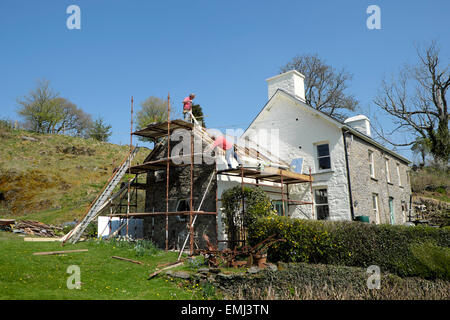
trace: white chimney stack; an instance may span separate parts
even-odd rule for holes
[[[272,97],[279,88],[293,95],[300,100],[305,101],[304,75],[295,70],[289,71],[270,78],[266,80],[268,84],[268,100]]]
[[[345,120],[344,123],[355,129],[360,132],[370,137],[371,135],[370,121],[366,116],[362,115],[356,115],[358,116],[351,117]]]

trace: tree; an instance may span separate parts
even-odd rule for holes
[[[163,121],[167,121],[167,101],[154,96],[150,96],[150,97],[140,104],[141,108],[136,114],[137,130],[140,130],[153,123],[161,122]],[[139,139],[143,141],[147,141],[148,139],[144,137],[139,137]]]
[[[60,133],[73,135],[76,136],[85,136],[87,132],[92,126],[93,124],[91,116],[76,106],[76,105],[64,98],[59,98],[59,97],[54,99],[57,106],[59,114],[60,114],[59,121],[54,124],[52,128],[52,133],[60,134]]]
[[[205,123],[204,116],[201,106],[198,104],[193,104],[192,107],[192,113],[197,120],[202,126],[202,127],[206,127]]]
[[[417,48],[418,61],[417,65],[403,67],[398,76],[389,82],[383,81],[380,91],[374,101],[375,105],[386,113],[392,120],[395,126],[393,130],[385,133],[382,129],[377,133],[382,139],[395,146],[410,146],[415,143],[417,137],[430,140],[430,152],[436,160],[440,160],[447,166],[450,153],[450,139],[448,125],[449,120],[447,102],[447,91],[450,84],[450,74],[449,65],[441,66],[440,49],[433,41],[424,51]],[[402,143],[394,140],[393,135],[400,132],[409,133],[411,138]]]
[[[421,161],[421,166],[425,166],[426,161],[426,157],[429,153],[431,148],[431,143],[429,139],[427,138],[417,137],[413,144],[412,145],[411,149],[415,155],[419,154],[421,157],[422,163]]]
[[[280,68],[280,74],[294,69],[305,75],[305,102],[314,108],[323,112],[337,119],[342,121],[347,118],[346,111],[354,111],[358,105],[358,101],[352,96],[345,93],[352,78],[352,74],[348,73],[343,69],[337,72],[332,66],[328,65],[316,54],[314,55],[298,55],[285,65]]]
[[[102,118],[99,117],[99,118],[95,120],[88,132],[87,136],[96,140],[107,142],[112,133],[111,130],[111,125],[108,125],[104,123]]]
[[[30,93],[17,101],[20,106],[18,110],[18,114],[23,117],[24,117],[31,127],[31,130],[42,133],[48,132],[52,123],[58,120],[60,116],[57,111],[54,101],[54,99],[59,95],[49,88],[49,81],[45,80],[39,80],[36,89],[30,91]]]
[[[24,118],[28,125],[29,129],[36,132],[43,133],[63,133],[78,136],[83,136],[85,132],[92,124],[91,116],[80,109],[74,104],[67,99],[61,97],[50,88],[49,81],[43,80],[39,80],[35,90],[31,90],[29,94],[18,100],[19,107],[18,114]]]

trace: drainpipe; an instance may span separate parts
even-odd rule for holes
[[[350,172],[349,168],[348,153],[346,139],[345,134],[349,131],[343,130],[343,138],[345,154],[346,167],[348,184],[349,193],[350,209],[352,222],[355,218],[354,213],[353,202],[351,185]]]

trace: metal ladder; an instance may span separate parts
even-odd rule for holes
[[[72,243],[76,243],[80,238],[83,233],[87,227],[95,218],[100,211],[104,208],[106,203],[110,200],[110,196],[112,192],[123,177],[127,171],[133,159],[137,153],[139,149],[138,147],[135,147],[128,155],[126,159],[122,163],[118,170],[115,171],[115,172],[102,192],[94,201],[91,205],[87,213],[81,222],[77,224],[75,228],[61,239],[63,243],[69,240]]]

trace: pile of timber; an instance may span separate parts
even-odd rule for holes
[[[46,237],[56,237],[58,231],[62,231],[61,227],[51,225],[47,225],[41,222],[28,220],[24,220],[20,221],[17,221],[14,226],[14,230],[12,231],[23,233],[30,235]]]

